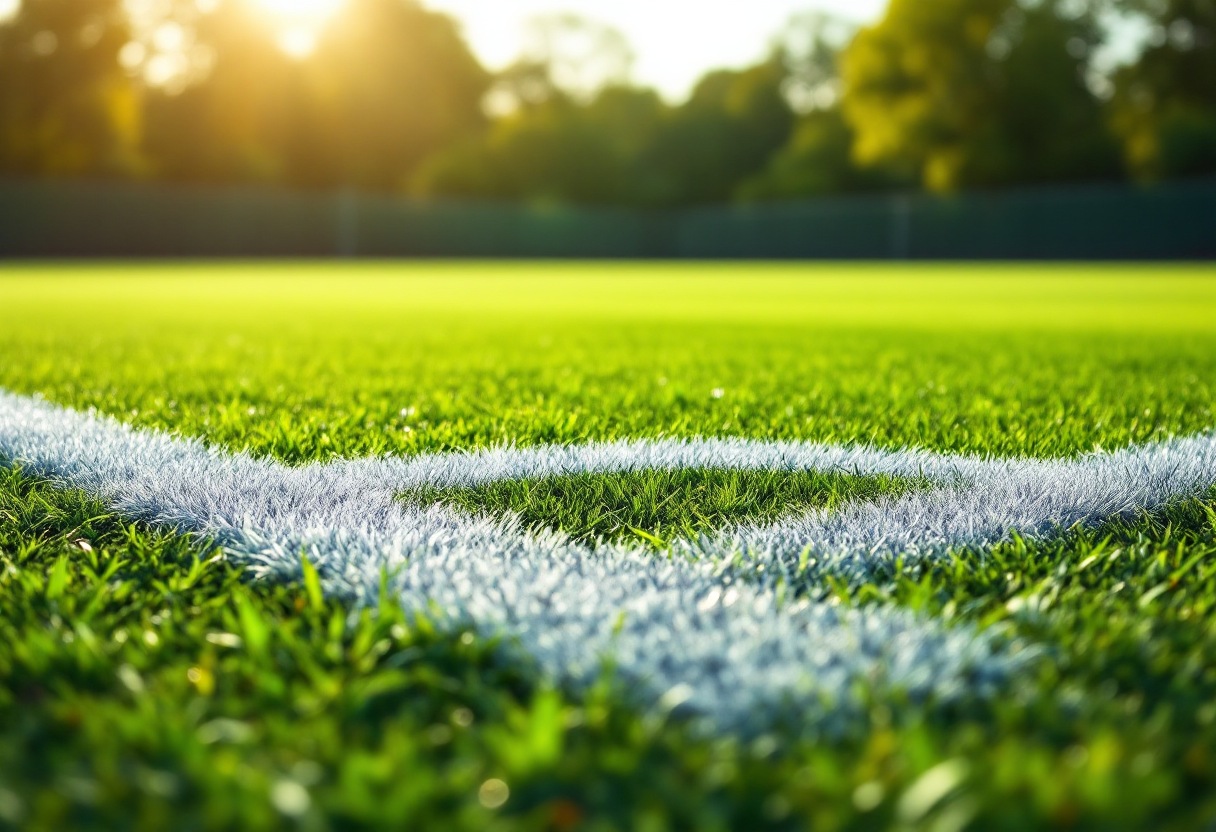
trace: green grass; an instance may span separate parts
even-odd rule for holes
[[[0,484],[0,826],[28,829],[887,829],[1204,829],[1216,812],[1216,495],[1048,544],[1010,543],[983,557],[965,553],[915,579],[823,591],[843,605],[896,604],[953,622],[1004,628],[1043,647],[1046,657],[993,701],[964,702],[947,712],[876,698],[865,730],[829,741],[792,722],[763,737],[705,736],[662,714],[638,710],[610,673],[590,692],[552,690],[506,647],[441,632],[396,610],[356,617],[300,587],[252,584],[202,542],[131,525],[86,498],[7,472]],[[201,265],[7,266],[0,270],[0,386],[293,463],[376,454],[672,435],[779,437],[1004,455],[1064,456],[1216,427],[1216,271],[1209,267],[589,265]],[[437,496],[470,510],[517,511],[529,525],[554,525],[588,538],[630,527],[665,536],[803,505],[830,505],[907,485],[707,473],[563,478]],[[491,778],[508,783],[511,797],[498,810],[481,806],[477,792]]]
[[[834,510],[848,501],[870,501],[906,493],[919,484],[884,476],[867,477],[815,472],[764,472],[713,470],[650,471],[615,474],[586,474],[498,482],[474,488],[418,488],[401,495],[408,502],[422,505],[441,503],[471,514],[516,515],[528,530],[561,529],[577,541],[629,540],[659,547],[678,536],[694,540],[704,534],[748,521],[772,520],[813,509]]]
[[[1046,267],[923,267],[893,272],[880,267],[684,266],[443,265],[229,266],[8,267],[0,276],[0,385],[78,407],[94,407],[141,426],[166,428],[292,462],[347,456],[664,435],[729,435],[865,442],[984,453],[1059,456],[1212,426],[1216,291],[1210,268]]]

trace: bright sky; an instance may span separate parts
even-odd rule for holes
[[[637,56],[633,81],[656,87],[671,99],[683,98],[706,69],[746,65],[765,55],[770,40],[793,14],[813,10],[826,11],[857,22],[868,22],[882,13],[887,0],[663,0],[423,0],[426,6],[454,14],[463,24],[467,38],[482,61],[490,68],[499,69],[517,57],[521,47],[524,21],[536,15],[570,12],[610,24],[624,32]]]
[[[484,65],[500,70],[520,55],[526,20],[536,16],[570,12],[616,27],[625,35],[636,55],[632,81],[655,87],[672,100],[682,99],[707,69],[746,66],[766,54],[770,42],[792,15],[809,11],[825,11],[859,23],[877,18],[888,0],[420,0],[426,6],[453,14],[462,24],[467,38]],[[342,6],[346,0],[250,0],[283,19],[285,26],[284,49],[305,56],[319,26]],[[0,0],[0,19],[15,12],[23,0]],[[148,0],[127,0],[130,7]]]
[[[536,16],[570,12],[611,25],[622,31],[636,53],[633,81],[659,88],[670,100],[681,100],[708,69],[752,64],[767,52],[770,42],[792,16],[807,11],[824,11],[859,24],[879,18],[888,0],[421,0],[427,6],[453,14],[462,24],[467,38],[483,63],[492,69],[502,68],[520,55],[526,21]],[[307,55],[317,28],[343,5],[346,0],[251,0],[284,20],[284,49],[302,56]],[[1107,50],[1112,61],[1133,57],[1144,34],[1143,27],[1125,25],[1117,28],[1115,40]],[[0,19],[15,12],[22,0],[0,0]],[[136,4],[147,0],[126,0]]]

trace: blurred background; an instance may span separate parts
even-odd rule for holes
[[[1216,0],[648,0],[0,0],[0,256],[448,256],[876,258],[1207,258],[1216,256]]]

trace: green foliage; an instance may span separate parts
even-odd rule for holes
[[[814,111],[801,117],[788,143],[774,154],[764,171],[741,184],[738,194],[744,200],[777,199],[883,190],[911,184],[911,180],[897,171],[874,167],[862,168],[854,163],[852,155],[856,137],[838,106],[825,110]]]
[[[871,501],[909,491],[914,483],[889,477],[863,477],[813,472],[769,472],[682,469],[611,474],[583,474],[537,479],[505,481],[474,488],[439,489],[424,488],[406,492],[402,498],[414,504],[445,504],[469,513],[514,514],[531,530],[560,529],[585,543],[605,539],[641,541],[660,546],[677,536],[694,540],[705,533],[747,521],[772,520],[813,509],[835,510],[847,501]]]
[[[1210,95],[1216,79],[1216,9],[1210,0],[1078,2],[1074,0],[893,0],[883,20],[852,37],[821,16],[791,22],[768,57],[747,69],[710,71],[681,105],[666,104],[654,91],[626,86],[630,49],[617,31],[567,15],[548,18],[547,47],[493,76],[476,62],[453,20],[412,0],[352,0],[321,31],[312,55],[290,57],[273,22],[245,0],[169,0],[146,7],[136,32],[118,0],[25,0],[13,18],[0,23],[0,173],[26,175],[151,177],[177,181],[353,188],[428,195],[655,207],[906,188],[918,182],[935,191],[1119,177],[1120,145],[1126,170],[1141,179],[1206,175],[1216,169],[1216,115]],[[1142,56],[1112,74],[1092,60],[1107,35],[1100,24],[1108,8],[1133,9],[1150,35]],[[565,55],[554,43],[566,36],[592,44],[590,55]],[[156,15],[180,46],[156,46]]]
[[[484,123],[479,104],[489,78],[470,53],[451,19],[404,0],[353,0],[323,32],[312,55],[305,61],[291,59],[277,45],[278,32],[244,0],[226,0],[191,24],[195,37],[216,57],[204,76],[149,93],[143,150],[164,178],[218,181],[261,180],[296,185],[401,190],[424,157],[478,129]]]
[[[927,189],[942,191],[1018,183],[1114,176],[1118,171],[1115,146],[1104,126],[1100,104],[1084,84],[1090,54],[1100,40],[1092,17],[1059,0],[1030,4],[1007,0],[893,0],[882,22],[861,31],[843,54],[844,114],[858,135],[853,154],[858,163],[904,166],[920,175]]]
[[[793,114],[782,94],[785,71],[779,61],[770,60],[744,71],[712,71],[699,82],[687,103],[677,111],[669,129],[662,134],[651,152],[651,165],[673,181],[677,201],[692,203],[722,201],[730,198],[743,180],[761,170],[773,152],[786,143],[793,125]]]
[[[80,175],[131,173],[135,167],[133,148],[140,126],[139,100],[121,70],[117,55],[128,37],[127,23],[118,0],[24,0],[16,18],[0,25],[0,173]]]
[[[666,198],[663,185],[650,182],[643,176],[644,154],[669,118],[668,109],[653,91],[615,87],[603,91],[585,106],[559,94],[497,121],[483,137],[468,140],[430,159],[416,177],[415,187],[420,193],[552,201],[619,203],[654,203]]]
[[[747,70],[715,72],[705,77],[684,106],[668,107],[652,91],[613,87],[603,90],[589,103],[582,106],[559,92],[500,120],[484,137],[457,146],[431,160],[420,173],[415,187],[422,193],[645,205],[684,204],[728,199],[744,178],[756,172],[788,137],[793,117],[780,91],[784,75],[779,65],[771,62]]]
[[[1142,12],[1149,27],[1150,44],[1137,62],[1121,69],[1115,76],[1115,96],[1112,105],[1112,121],[1124,141],[1126,158],[1131,171],[1143,179],[1168,178],[1216,173],[1216,102],[1211,91],[1216,88],[1216,5],[1208,0],[1172,0],[1160,3],[1131,3]]]
[[[792,22],[776,54],[788,72],[782,88],[800,115],[788,142],[771,156],[764,170],[741,184],[736,195],[744,201],[791,198],[890,189],[914,185],[916,179],[890,167],[860,167],[852,158],[857,134],[845,118],[840,102],[842,87],[839,65],[841,51],[856,34],[854,28],[826,15],[812,14]]]

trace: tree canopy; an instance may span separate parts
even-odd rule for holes
[[[182,181],[364,189],[449,196],[661,206],[920,187],[940,191],[1132,176],[1145,180],[1216,173],[1216,0],[893,0],[879,22],[858,31],[821,16],[799,16],[774,43],[771,55],[750,67],[709,72],[683,103],[672,103],[630,81],[632,53],[622,35],[609,27],[565,14],[538,19],[519,62],[494,74],[477,63],[454,21],[411,0],[352,0],[308,41],[291,41],[247,0],[163,0],[154,19],[133,18],[124,0],[23,0],[16,15],[0,24],[0,173],[32,176],[120,176]],[[1138,18],[1147,44],[1134,61],[1114,68],[1101,60],[1107,15],[1115,13]]]
[[[134,173],[137,166],[132,149],[140,133],[141,112],[137,93],[122,71],[118,55],[130,36],[120,0],[25,0],[19,14],[0,28],[0,171],[7,173],[79,175]]]
[[[279,48],[275,31],[242,0],[226,0],[194,24],[197,40],[207,44],[215,58],[205,78],[182,91],[166,88],[147,90],[148,129],[144,148],[165,176],[177,179],[284,181],[296,185],[377,189],[401,189],[424,158],[484,125],[481,101],[490,79],[466,47],[452,20],[402,0],[352,0],[342,15],[323,31],[307,60],[294,59]]]
[[[1133,5],[1149,22],[1149,45],[1137,62],[1121,69],[1115,76],[1115,96],[1112,106],[1114,127],[1123,140],[1126,162],[1134,175],[1146,179],[1216,173],[1216,3],[1212,0],[1163,0]]]
[[[1085,84],[1089,60],[1100,39],[1092,15],[1070,0],[1044,0],[1035,4],[1009,0],[893,0],[883,21],[860,32],[842,56],[844,114],[856,133],[853,157],[859,165],[895,164],[916,173],[928,189],[941,190],[1111,176],[1117,175],[1116,148],[1104,124],[1101,104]]]

